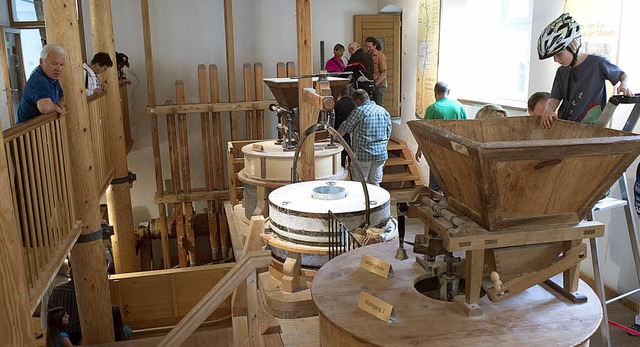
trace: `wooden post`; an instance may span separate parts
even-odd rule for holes
[[[180,113],[178,116],[178,128],[180,148],[179,157],[180,157],[181,181],[182,192],[189,194],[191,193],[191,184],[190,167],[187,122],[186,114]],[[184,205],[185,231],[188,243],[186,248],[189,253],[189,263],[191,267],[197,265],[196,244],[196,240],[193,225],[193,203],[187,200]],[[184,82],[181,80],[175,82],[177,104],[185,104]]]
[[[286,68],[286,66],[284,62],[278,62],[276,67],[277,75],[276,73],[277,78],[282,78],[287,77]]]
[[[148,0],[141,0],[141,7],[143,36],[145,55],[145,62],[147,83],[148,101],[148,107],[156,107],[153,62],[151,40],[150,28],[149,7]],[[152,145],[154,156],[154,164],[156,180],[156,196],[163,198],[164,192],[160,148],[158,134],[158,126],[157,115],[154,114],[150,116],[150,127],[152,135]],[[171,267],[171,263],[167,225],[166,206],[164,203],[158,203],[159,217],[158,221],[160,225],[164,268],[167,269]]]
[[[224,0],[224,10],[225,32],[227,63],[227,70],[229,102],[237,102],[236,93],[235,68],[235,55],[234,42],[233,21],[232,0]],[[231,140],[238,140],[238,129],[236,116],[237,112],[230,112]]]
[[[263,71],[263,67],[261,63],[255,63],[254,66],[255,88],[255,100],[260,101],[264,100],[264,94]],[[256,139],[263,140],[264,138],[264,129],[265,125],[264,110],[256,110],[256,121],[257,125],[256,132]]]
[[[215,171],[214,190],[220,190],[227,186],[224,177],[224,167],[225,163],[223,153],[222,125],[219,111],[213,113],[214,140]],[[223,201],[218,199],[215,206],[218,223],[218,233],[220,241],[222,260],[229,258],[229,248],[230,240],[227,221],[223,206]],[[212,64],[209,67],[209,76],[211,103],[219,103],[219,94],[218,71],[216,65]],[[235,201],[235,187],[229,187],[231,199],[231,201]],[[230,177],[234,174],[232,169],[229,173]]]
[[[171,180],[173,193],[176,194],[181,193],[180,165],[176,123],[175,114],[169,114],[166,116],[167,128],[167,135],[169,151],[169,155],[171,166]],[[187,267],[187,262],[186,243],[183,207],[181,202],[176,202],[174,205],[174,212],[176,228],[176,236],[178,248],[178,252],[180,267]]]
[[[59,44],[66,49],[69,55],[60,81],[66,97],[68,143],[69,143],[76,215],[81,221],[82,234],[71,251],[71,258],[74,271],[76,296],[84,344],[94,344],[114,341],[109,289],[104,248],[102,244],[101,216],[99,205],[95,160],[93,156],[88,107],[84,82],[76,5],[75,0],[47,0],[44,5],[47,36],[49,42]],[[97,232],[100,237],[93,239]]]
[[[111,145],[110,152],[113,157],[114,169],[114,178],[118,179],[128,176],[126,141],[120,97],[120,91],[115,64],[116,60],[110,0],[103,1],[90,1],[90,10],[94,53],[101,52],[106,52],[111,56],[114,66],[101,74],[101,81],[107,85],[106,103],[109,115],[106,119],[111,136],[109,140]],[[130,189],[131,183],[110,184],[106,192],[110,223],[114,226],[115,234],[113,238],[113,254],[116,273],[124,273],[136,271],[136,260],[135,241]]]
[[[11,346],[18,346],[35,345],[28,299],[25,277],[26,272],[24,268],[22,239],[20,235],[20,228],[17,222],[14,206],[10,192],[13,184],[10,179],[6,153],[3,149],[0,154],[0,191],[4,192],[0,197],[0,273],[2,277],[0,284],[0,303],[4,312],[0,321],[0,333],[6,345]],[[0,132],[0,143],[4,144],[4,137]]]
[[[298,60],[298,75],[309,75],[313,73],[312,69],[311,28],[311,19],[310,0],[296,0],[296,16],[297,38]],[[300,136],[308,128],[316,123],[314,108],[304,104],[303,100],[304,88],[312,88],[312,78],[304,78],[298,80],[298,95],[300,102],[300,117],[299,121],[300,127]],[[305,142],[302,146],[300,153],[299,177],[303,181],[310,181],[315,179],[314,141],[310,140]]]
[[[214,190],[214,182],[215,178],[213,158],[212,137],[211,119],[209,113],[201,113],[201,123],[202,141],[204,161],[205,186],[208,191]],[[218,259],[220,249],[219,244],[218,219],[215,206],[216,200],[207,200],[207,207],[208,227],[212,259],[215,263]],[[199,99],[200,103],[207,103],[209,98],[207,94],[207,67],[203,64],[199,64],[197,70],[198,75]]]
[[[244,91],[245,101],[254,101],[254,96],[253,94],[254,90],[252,87],[252,73],[251,64],[247,63],[243,65]],[[255,121],[254,111],[245,111],[245,129],[246,139],[250,140],[254,139],[254,135]]]

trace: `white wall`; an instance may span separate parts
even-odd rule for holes
[[[9,20],[8,5],[7,1],[0,1],[0,26],[9,26],[10,22]]]

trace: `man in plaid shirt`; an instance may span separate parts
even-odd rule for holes
[[[379,185],[382,180],[384,165],[388,157],[387,150],[387,145],[392,129],[390,115],[385,109],[369,99],[368,93],[362,89],[357,89],[352,95],[352,99],[356,106],[347,119],[340,125],[339,134],[342,136],[348,132],[351,137],[351,146],[362,169],[365,180],[370,184]],[[352,180],[356,180],[359,176],[355,171],[355,166],[350,168]]]

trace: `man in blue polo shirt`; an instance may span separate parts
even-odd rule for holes
[[[16,123],[18,124],[43,114],[55,112],[62,114],[66,113],[64,94],[59,82],[63,68],[65,64],[67,53],[63,48],[56,44],[49,44],[42,48],[40,59],[40,64],[32,73],[25,86],[21,102],[18,109]]]

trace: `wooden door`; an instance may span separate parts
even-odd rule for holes
[[[354,41],[359,43],[364,48],[364,41],[369,35],[377,38],[381,45],[381,52],[385,54],[387,62],[387,81],[388,87],[385,95],[384,106],[392,116],[400,116],[400,100],[401,90],[400,86],[401,68],[401,19],[400,14],[381,14],[377,15],[354,15]]]

